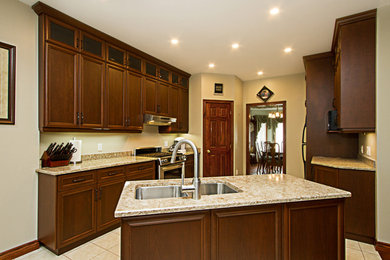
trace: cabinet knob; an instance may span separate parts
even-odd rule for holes
[[[211,153],[211,152],[208,148],[207,153]]]

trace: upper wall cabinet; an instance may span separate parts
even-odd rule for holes
[[[40,131],[104,131],[127,132],[141,132],[143,128],[143,114],[148,112],[167,116],[172,110],[169,101],[170,88],[172,84],[172,74],[176,75],[174,84],[178,87],[182,85],[182,78],[188,79],[190,75],[172,66],[70,17],[38,1],[32,8],[39,16],[39,91]],[[175,94],[175,104],[179,102]]]
[[[335,72],[334,105],[338,112],[338,126],[342,132],[362,132],[375,131],[375,103],[376,93],[375,89],[376,45],[376,9],[362,13],[342,18],[336,20],[335,32],[333,42],[333,50],[335,54]]]

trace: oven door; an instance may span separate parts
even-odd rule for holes
[[[182,173],[184,174],[185,165],[184,162],[180,162],[182,163],[176,163],[167,165],[159,166],[159,179],[170,179],[181,178]]]

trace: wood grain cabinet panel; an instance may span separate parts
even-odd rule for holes
[[[122,219],[121,226],[121,241],[122,245],[121,250],[121,259],[131,260],[136,259],[146,259],[150,260],[169,259],[206,260],[210,259],[209,245],[210,237],[210,215],[209,211],[203,211],[199,212],[192,212],[140,217]]]
[[[112,65],[107,64],[106,69],[106,81],[105,92],[106,104],[105,106],[106,120],[105,124],[107,128],[112,129],[125,129],[125,113],[126,115],[125,106],[125,101],[126,79],[126,70],[122,68]]]
[[[126,171],[125,169],[126,175],[126,179],[127,181],[136,180],[152,180],[156,178],[155,163],[156,162],[153,161],[149,162],[134,164],[126,166]]]
[[[95,209],[95,189],[92,185],[77,189],[61,192],[58,196],[59,213],[58,222],[58,246],[61,247],[65,246],[95,233],[96,228]]]
[[[157,91],[156,96],[157,94],[157,108],[156,112],[160,115],[169,116],[169,105],[170,101],[169,90],[170,88],[168,84],[163,83],[159,82],[158,84]]]
[[[157,113],[157,81],[153,79],[146,77],[144,83],[144,99],[143,97],[144,103],[144,113],[155,114]]]
[[[185,167],[185,178],[193,178],[194,176],[194,155],[188,155],[186,156]]]
[[[336,66],[334,95],[335,97],[335,104],[338,111],[338,126],[343,131],[352,132],[375,131],[375,101],[376,93],[375,89],[376,61],[376,10],[372,10],[366,12],[342,18],[336,20],[336,28],[334,40],[334,51],[336,54]]]
[[[323,259],[321,260],[337,259],[341,260],[345,259],[345,246],[343,224],[344,220],[343,213],[343,203],[336,201],[326,201],[322,201],[295,203],[288,203],[284,209],[283,221],[284,233],[284,259],[297,260],[302,260]]]
[[[80,95],[80,115],[79,115],[81,127],[86,128],[103,128],[103,122],[104,108],[103,103],[104,87],[105,65],[104,61],[89,57],[90,56],[81,55],[81,60],[80,64],[81,68]]]
[[[281,259],[282,237],[281,217],[282,209],[281,205],[274,205],[270,206],[245,207],[241,208],[231,209],[212,210],[211,223],[211,259],[216,260],[257,259]]]
[[[338,169],[334,168],[318,166],[315,166],[314,169],[314,180],[319,183],[334,187],[338,187]]]
[[[345,228],[346,236],[351,239],[359,240],[364,242],[373,244],[375,241],[375,172],[368,171],[348,170],[339,169],[339,188],[348,191],[352,193],[352,197],[345,200]]]
[[[45,93],[46,91],[45,108],[45,127],[59,127],[76,128],[78,123],[76,115],[77,107],[77,91],[78,69],[78,58],[77,53],[71,50],[50,44],[47,44],[46,63],[46,86]]]
[[[127,99],[126,97],[127,106],[126,127],[133,129],[138,130],[143,128],[142,99],[142,94],[143,76],[139,74],[128,71],[127,76],[127,87],[126,91]]]

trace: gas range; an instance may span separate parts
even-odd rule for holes
[[[164,166],[172,164],[171,162],[172,152],[164,152],[162,151],[162,147],[143,147],[135,149],[135,155],[138,156],[148,157],[157,158],[159,166]],[[185,162],[187,157],[183,154],[177,154],[175,164]]]

